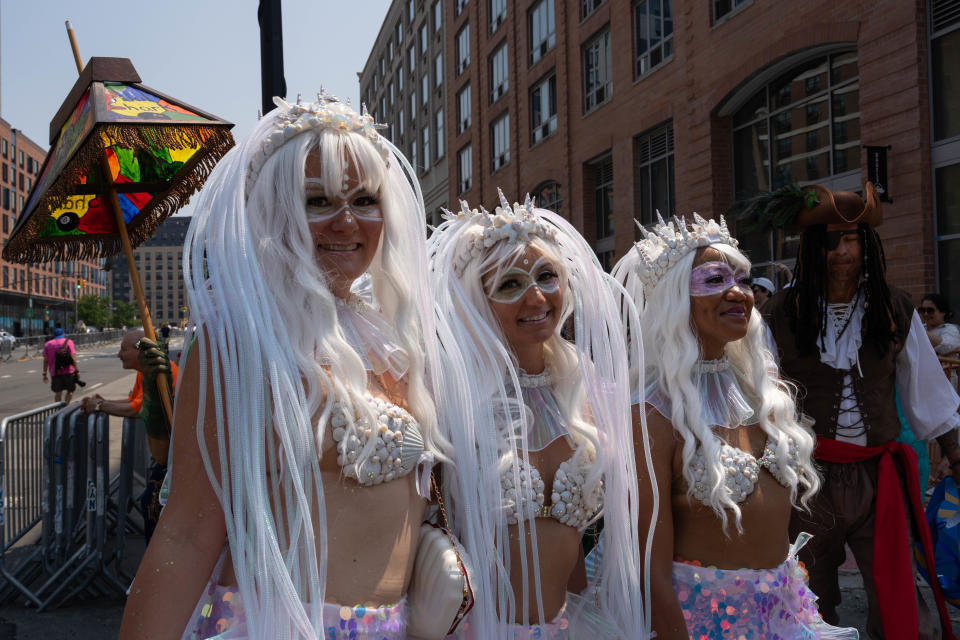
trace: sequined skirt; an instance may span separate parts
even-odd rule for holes
[[[361,606],[349,607],[332,604],[323,604],[323,632],[317,640],[406,640],[407,612],[406,598],[395,605],[373,608]],[[187,628],[182,636],[182,640],[249,640],[241,593],[235,588],[217,584],[223,559],[221,557]]]
[[[550,623],[528,626],[515,624],[507,625],[509,636],[512,640],[615,640],[619,637],[614,628],[604,617],[599,609],[587,599],[568,592],[566,604]],[[471,628],[471,622],[469,616],[453,636],[457,640],[483,640]]]
[[[690,640],[856,640],[859,634],[855,629],[834,627],[823,622],[816,606],[816,596],[808,587],[807,573],[797,560],[796,553],[809,537],[802,537],[792,546],[787,560],[776,568],[760,570],[747,569],[723,570],[679,562],[673,563],[673,585],[683,612]]]

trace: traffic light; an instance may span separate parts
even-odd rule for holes
[[[82,279],[78,278],[76,282],[76,289],[80,290],[79,289],[82,287]]]

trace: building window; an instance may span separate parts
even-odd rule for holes
[[[431,153],[430,152],[430,127],[425,125],[422,131],[423,153],[423,160],[425,168],[430,166]]]
[[[385,75],[385,61],[383,57],[380,57],[379,62],[379,71],[381,76]]]
[[[436,129],[437,133],[436,146],[436,157],[438,161],[445,154],[444,144],[444,133],[445,129],[444,124],[444,112],[442,108],[436,112]]]
[[[8,157],[8,141],[4,138],[0,144],[0,149],[2,149],[2,155],[4,158]]]
[[[491,34],[497,31],[497,30],[506,18],[507,6],[507,0],[489,0],[490,32]]]
[[[608,29],[605,30],[589,41],[584,48],[583,55],[584,101],[584,113],[589,112],[610,99],[612,95],[612,66],[610,46],[610,33]]]
[[[409,71],[411,75],[415,73],[416,67],[416,55],[415,46],[411,45],[408,50],[408,59]]]
[[[442,0],[437,0],[433,6],[433,13],[434,31],[437,32],[441,29],[442,25]]]
[[[673,26],[671,0],[642,0],[633,6],[633,22],[635,77],[640,78],[672,58],[672,46]]]
[[[442,84],[443,78],[443,56],[442,52],[436,55],[435,60],[435,66],[434,70],[435,74],[435,87],[439,88]]]
[[[376,92],[378,87],[378,78],[375,72],[372,79],[372,83],[373,91]]]
[[[418,175],[422,173],[422,167],[418,163],[418,152],[419,142],[415,136],[410,145],[410,162],[415,171]]]
[[[385,119],[387,111],[386,104],[386,97],[385,95],[381,97],[380,104],[380,108],[379,119]]]
[[[397,124],[398,132],[399,136],[403,136],[404,132],[404,110],[400,109],[398,113],[397,120]],[[399,143],[399,139],[394,142]]]
[[[860,139],[858,62],[855,50],[814,58],[793,67],[750,96],[732,116],[733,142],[734,196],[738,201],[792,183],[817,182],[831,188],[860,189]],[[800,235],[780,233],[740,233],[738,239],[755,266],[795,259]]]
[[[458,135],[462,133],[471,126],[471,90],[468,83],[457,95],[457,131]]]
[[[2,165],[2,180],[5,182],[9,181],[8,180],[8,166],[5,162]]]
[[[472,145],[468,144],[458,152],[458,189],[461,194],[471,189],[472,183]]]
[[[394,57],[394,43],[393,39],[391,39],[388,44],[388,57],[390,61],[392,61]]]
[[[584,19],[594,12],[599,6],[603,4],[604,0],[581,0],[581,20]]]
[[[421,26],[420,33],[420,50],[421,54],[426,53],[428,45],[428,26],[425,20]]]
[[[398,91],[402,92],[404,87],[403,83],[403,79],[404,75],[401,67],[401,69],[397,74],[397,83]]]
[[[929,18],[931,71],[930,88],[933,122],[933,141],[931,150],[934,182],[934,198],[939,291],[949,298],[951,304],[960,306],[960,85],[957,81],[960,76],[960,0],[942,0],[938,2],[927,3],[931,6]]]
[[[402,20],[399,20],[396,26],[396,37],[398,45],[402,44],[403,40],[403,27]]]
[[[586,164],[586,177],[593,190],[594,231],[596,240],[594,248],[603,267],[607,271],[612,265],[615,245],[613,199],[613,164],[611,155],[609,153]]]
[[[459,16],[468,3],[468,0],[454,0],[454,15]]]
[[[426,107],[429,97],[429,74],[425,73],[421,79],[421,104]]]
[[[416,115],[416,91],[417,90],[413,89],[410,94],[410,105],[411,121],[415,123]]]
[[[507,44],[504,43],[493,53],[490,59],[491,89],[490,104],[494,103],[509,89],[508,78],[508,65]]]
[[[459,75],[464,71],[469,64],[470,60],[469,41],[469,25],[465,24],[456,35],[456,53],[457,63],[456,74]]]
[[[531,194],[537,207],[547,209],[556,213],[560,213],[562,208],[563,199],[561,193],[561,185],[557,182],[553,180],[548,180],[535,187]]]
[[[491,129],[492,151],[492,172],[495,172],[509,162],[510,156],[509,119],[509,113],[505,113],[492,124]]]
[[[529,40],[531,44],[530,55],[530,65],[534,64],[556,45],[554,5],[552,0],[540,0],[530,11],[528,15]]]
[[[414,20],[415,16],[415,0],[408,0],[408,20],[411,25]]]
[[[535,145],[557,130],[557,86],[555,73],[551,72],[549,76],[538,82],[533,88],[531,92],[530,108],[531,114],[531,145]]]
[[[389,100],[391,107],[395,101],[395,86],[393,82],[389,83]],[[383,116],[387,114],[381,114]]]
[[[637,219],[644,225],[654,224],[657,212],[667,218],[675,213],[674,141],[672,122],[634,138],[635,174],[636,195],[635,199]]]

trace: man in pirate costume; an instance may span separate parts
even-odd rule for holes
[[[811,502],[809,512],[794,510],[791,523],[791,537],[804,530],[815,536],[799,555],[810,573],[810,587],[818,595],[821,614],[827,623],[838,624],[837,607],[841,600],[837,569],[845,561],[845,544],[853,551],[868,595],[867,631],[872,639],[953,638],[941,591],[934,586],[941,625],[927,608],[916,587],[911,554],[914,540],[920,543],[927,566],[933,567],[933,555],[922,505],[915,455],[909,446],[896,442],[900,429],[895,402],[898,394],[908,423],[919,440],[937,439],[949,461],[954,478],[960,482],[960,449],[957,444],[960,399],[944,375],[908,294],[887,284],[885,256],[875,228],[883,221],[875,186],[867,182],[863,198],[855,193],[829,190],[817,185],[801,188],[792,185],[740,205],[740,217],[803,230],[792,286],[777,293],[762,309],[778,348],[782,374],[798,386],[798,407],[813,420],[817,441],[815,457],[825,479],[820,492]]]

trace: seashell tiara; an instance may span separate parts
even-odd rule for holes
[[[715,244],[727,244],[733,247],[738,247],[738,241],[730,234],[723,216],[719,216],[719,222],[715,220],[707,220],[694,212],[693,223],[688,226],[685,219],[675,217],[667,223],[658,212],[658,222],[650,232],[638,223],[644,238],[634,245],[640,257],[634,269],[646,288],[652,289],[667,272],[688,253],[697,249]]]

